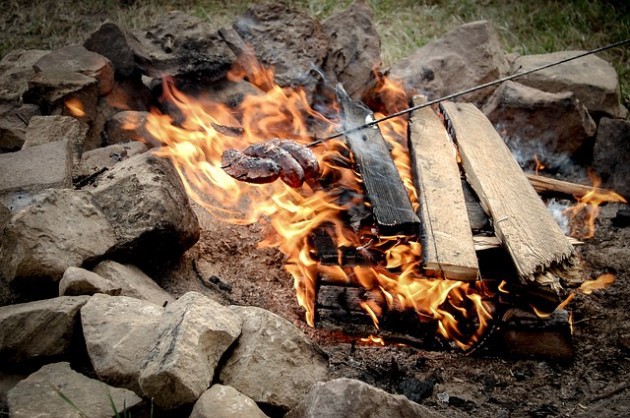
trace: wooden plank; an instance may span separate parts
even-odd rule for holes
[[[386,143],[378,127],[374,126],[362,129],[346,135],[346,140],[355,158],[356,165],[364,183],[367,197],[372,206],[373,214],[381,234],[386,235],[417,235],[420,221],[413,209],[399,173],[396,168]],[[369,109],[360,103],[351,100],[339,84],[337,90],[337,96],[343,113],[343,129],[347,130],[361,126],[367,122],[374,119],[373,114]]]
[[[610,191],[603,189],[585,185],[559,180],[533,174],[527,174],[526,176],[534,188],[539,193],[561,194],[568,196],[581,197],[593,190],[599,194],[609,194]]]
[[[445,114],[449,132],[457,143],[467,179],[477,194],[484,209],[491,219],[497,235],[510,254],[519,276],[526,281],[535,281],[535,274],[543,272],[553,265],[561,265],[570,260],[575,254],[574,249],[550,214],[505,144],[488,119],[471,103],[442,102],[441,107]]]
[[[480,251],[497,248],[501,247],[501,241],[498,237],[494,236],[478,236],[473,236],[474,247],[476,251]],[[573,245],[579,245],[583,244],[583,242],[571,237],[567,236],[568,241]]]
[[[432,109],[428,107],[414,112],[411,117],[409,147],[420,203],[420,215],[422,223],[422,238],[424,267],[427,274],[455,280],[477,280],[479,271],[465,199],[463,191],[459,168],[456,158],[456,150],[442,122]],[[414,100],[414,106],[422,103],[418,95]]]

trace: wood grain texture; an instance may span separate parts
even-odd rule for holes
[[[467,179],[477,194],[486,213],[490,216],[497,235],[511,256],[520,277],[527,281],[533,281],[535,274],[540,273],[552,266],[561,265],[571,259],[575,254],[574,249],[552,217],[505,144],[488,119],[473,104],[465,103],[442,102],[441,107],[447,118],[447,125],[458,146]]]
[[[411,117],[409,147],[420,203],[420,216],[422,224],[422,238],[424,267],[427,274],[455,280],[474,280],[478,278],[479,271],[467,209],[461,181],[459,168],[456,158],[456,150],[442,122],[432,109],[428,107],[414,112]],[[415,97],[413,105],[421,104],[420,98]]]
[[[559,194],[567,196],[581,197],[592,191],[594,191],[600,194],[605,194],[610,193],[608,190],[580,184],[555,179],[533,174],[525,174],[536,191],[541,194],[545,193],[554,194]]]
[[[420,221],[413,209],[399,173],[394,163],[386,143],[378,127],[374,126],[362,129],[346,135],[346,140],[355,158],[356,165],[364,183],[367,196],[372,206],[373,214],[381,234],[386,235],[414,235],[418,233]],[[373,114],[368,108],[357,102],[352,102],[340,86],[337,90],[337,94],[342,110],[345,130],[358,127],[373,119]]]

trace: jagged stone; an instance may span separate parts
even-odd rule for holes
[[[182,405],[194,403],[210,385],[220,358],[238,337],[241,331],[241,318],[230,310],[196,292],[188,292],[174,303],[167,305],[161,320],[156,344],[147,351],[139,381],[143,393],[155,400],[156,404],[165,409],[171,409]]]
[[[121,143],[99,148],[85,152],[78,167],[75,169],[73,178],[83,178],[103,171],[112,167],[117,163],[133,156],[147,151],[146,145],[140,142],[134,141],[133,142]]]
[[[51,51],[43,50],[28,50],[20,49],[7,53],[0,62],[0,102],[8,102],[20,105],[22,96],[28,89],[28,82],[34,73],[33,65],[42,57],[48,54]]]
[[[220,380],[223,384],[232,386],[258,403],[265,403],[284,410],[292,409],[305,397],[312,386],[318,381],[326,380],[328,376],[328,363],[325,355],[321,349],[311,342],[291,323],[275,314],[260,308],[231,306],[232,310],[243,318],[242,334],[221,372]]]
[[[54,71],[64,71],[81,73],[87,76],[96,78],[99,83],[99,93],[102,95],[108,94],[112,90],[114,82],[114,68],[112,62],[104,56],[88,50],[84,47],[79,45],[69,45],[53,51],[49,54],[42,57],[34,64],[34,69],[41,72]]]
[[[113,258],[135,264],[142,268],[163,262],[177,257],[197,241],[200,233],[199,223],[191,207],[182,182],[173,166],[168,160],[158,157],[149,151],[132,157],[117,164],[105,174],[98,177],[91,191],[94,195],[96,201],[114,228],[117,240],[112,256]]]
[[[32,117],[41,114],[38,106],[31,104],[25,104],[20,106],[14,105],[0,105],[0,152],[10,152],[17,151],[21,149],[25,141],[27,127]]]
[[[323,22],[323,30],[330,41],[324,67],[325,72],[329,78],[329,82],[337,81],[342,83],[347,93],[355,100],[360,100],[370,86],[370,82],[374,77],[374,71],[381,66],[381,41],[372,19],[373,15],[370,6],[365,2],[353,2],[348,9],[334,14]]]
[[[73,99],[80,103],[86,120],[93,120],[96,114],[96,110],[99,90],[98,82],[95,78],[71,71],[51,70],[34,74],[29,80],[29,88],[23,95],[25,103],[33,103],[39,105],[46,114],[60,113],[60,109],[65,109],[69,99]]]
[[[58,358],[68,353],[77,328],[79,310],[88,300],[89,296],[80,296],[74,297],[64,296],[56,298],[0,307],[0,363],[14,367],[23,362],[39,362],[52,358]]]
[[[109,59],[112,63],[115,69],[115,73],[118,78],[132,77],[137,70],[134,59],[134,54],[128,42],[129,35],[115,23],[111,22],[106,22],[96,31],[92,33],[84,43],[84,47],[88,50],[93,51]]]
[[[56,418],[60,417],[69,418],[110,418],[116,416],[127,416],[130,409],[143,401],[131,391],[110,386],[97,380],[89,378],[72,370],[67,362],[48,364],[20,382],[15,387],[9,391],[8,398],[9,409],[11,418]],[[61,398],[60,393],[66,396],[74,405]]]
[[[488,21],[476,21],[459,26],[442,37],[425,45],[393,66],[390,73],[390,78],[404,82],[406,90],[411,90],[424,95],[429,99],[434,99],[494,80],[507,75],[509,71],[508,63],[500,45],[495,30]],[[486,88],[459,98],[458,100],[480,103],[495,90],[491,88]]]
[[[519,83],[548,92],[555,92],[572,91],[580,101],[593,114],[602,114],[614,117],[625,118],[628,112],[620,103],[620,89],[618,77],[614,67],[604,60],[595,55],[590,55],[533,73],[518,79]],[[512,67],[519,72],[524,72],[537,67],[578,55],[585,51],[561,51],[547,54],[521,56],[516,59]]]
[[[287,414],[286,418],[335,418],[339,417],[352,418],[408,417],[437,418],[443,416],[427,408],[412,401],[401,395],[393,395],[358,380],[344,378],[340,378],[325,383],[319,382],[313,387],[308,396],[299,406]]]
[[[114,296],[120,295],[122,290],[119,286],[91,271],[78,267],[68,267],[59,283],[59,296],[92,295],[98,293],[102,293]]]
[[[163,311],[162,307],[147,301],[124,296],[111,296],[103,294],[94,294],[81,310],[81,322],[88,353],[93,367],[99,378],[115,385],[124,387],[140,394],[142,393],[138,381],[144,357],[149,349],[154,345],[158,334],[157,328],[160,323]]]
[[[514,144],[519,147],[521,152],[532,151],[530,157],[545,155],[562,154],[572,156],[583,147],[586,141],[593,138],[596,132],[596,124],[589,115],[587,110],[575,96],[572,92],[550,93],[509,81],[502,84],[488,100],[484,107],[483,111],[509,145]],[[540,151],[535,150],[540,147]]]
[[[149,301],[157,305],[162,306],[168,303],[174,302],[175,298],[159,286],[147,275],[134,265],[125,265],[109,260],[105,260],[96,265],[92,272],[97,274],[109,282],[113,288],[121,288],[120,295],[131,297]]]
[[[49,188],[69,188],[72,184],[72,149],[69,141],[63,140],[55,142],[32,147],[17,152],[0,154],[0,203],[2,203],[12,211],[16,211],[28,204],[36,193]]]
[[[115,114],[110,117],[105,124],[104,129],[104,136],[106,143],[111,144],[126,143],[130,141],[142,142],[147,144],[152,147],[161,146],[161,141],[153,136],[149,132],[145,127],[149,113],[144,111],[123,111]]]
[[[630,161],[630,122],[625,120],[617,119],[604,118],[600,120],[593,152],[593,168],[596,173],[601,176],[604,186],[612,189],[626,198],[630,200],[630,166],[627,161]]]
[[[73,166],[77,165],[81,159],[84,144],[87,136],[88,126],[73,117],[57,115],[59,116],[35,116],[31,119],[26,132],[25,141],[22,149],[53,142],[65,140],[69,143],[72,151],[73,159]]]
[[[268,417],[260,409],[254,401],[230,386],[215,384],[210,389],[206,390],[196,402],[189,418],[232,418],[236,417],[259,418],[263,418]]]

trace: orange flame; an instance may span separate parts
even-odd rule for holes
[[[536,153],[534,156],[535,170],[535,174],[538,175],[539,173],[539,171],[543,170],[546,166],[542,163],[541,162],[538,157]]]
[[[145,127],[152,136],[161,140],[165,146],[158,151],[161,156],[171,159],[182,179],[188,195],[220,220],[240,224],[257,222],[262,216],[268,220],[276,233],[262,242],[260,246],[276,248],[286,256],[285,268],[292,275],[299,305],[304,308],[307,323],[313,327],[315,320],[316,283],[319,277],[324,275],[331,280],[363,286],[374,297],[361,305],[378,327],[378,318],[387,310],[414,309],[421,321],[436,320],[441,335],[456,342],[463,349],[471,347],[483,335],[491,319],[490,306],[485,298],[490,294],[481,283],[469,283],[439,279],[427,279],[421,273],[421,245],[404,237],[376,237],[369,227],[352,228],[347,223],[350,208],[370,205],[363,196],[361,180],[351,168],[352,155],[342,141],[327,141],[315,149],[322,171],[322,179],[333,180],[294,189],[281,182],[259,185],[240,182],[227,175],[221,167],[221,155],[227,148],[244,149],[249,145],[273,138],[288,138],[304,144],[312,141],[312,130],[324,135],[338,128],[336,122],[311,109],[303,89],[281,88],[274,83],[273,71],[262,66],[249,55],[243,55],[228,76],[234,83],[247,80],[262,90],[261,94],[246,97],[236,109],[231,109],[206,97],[189,97],[178,90],[172,80],[163,80],[164,101],[176,109],[177,116],[165,115],[153,109]],[[315,229],[322,229],[333,238],[339,248],[354,248],[367,254],[383,254],[382,260],[370,266],[324,266],[318,260],[310,238]],[[381,129],[386,139],[393,147],[393,156],[412,200],[417,206],[406,142],[407,122],[403,117],[381,125]],[[380,84],[389,97],[398,97],[393,102],[407,100],[403,92],[384,81]],[[233,128],[234,133],[228,134],[225,127]],[[472,324],[465,329],[460,324],[465,322]]]
[[[69,99],[65,101],[64,106],[69,110],[72,115],[77,117],[81,117],[85,116],[85,112],[83,104],[78,99],[74,98],[69,98]]]
[[[613,274],[607,273],[601,275],[594,280],[588,280],[582,283],[582,284],[579,288],[580,291],[585,294],[591,294],[595,290],[603,289],[613,284],[616,278]]]
[[[618,202],[627,203],[626,199],[612,191],[598,189],[602,181],[593,171],[589,170],[588,174],[593,184],[593,188],[583,196],[575,198],[578,202],[573,206],[566,209],[563,213],[568,216],[571,231],[570,235],[575,238],[582,239],[592,238],[595,233],[595,221],[599,213],[599,207],[602,203],[611,202]]]
[[[369,336],[364,338],[360,338],[359,342],[369,345],[376,345],[385,346],[385,342],[383,338],[372,335]]]

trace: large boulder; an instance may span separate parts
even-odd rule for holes
[[[521,151],[540,147],[544,155],[564,154],[572,156],[583,147],[586,141],[594,137],[597,127],[587,110],[575,96],[572,92],[549,93],[514,82],[508,81],[500,86],[488,100],[482,110],[490,120],[507,143],[521,147]],[[533,158],[535,151],[529,155]]]
[[[6,102],[20,104],[23,93],[28,90],[28,82],[35,72],[33,65],[42,57],[48,54],[51,51],[43,50],[28,50],[20,49],[7,53],[0,62],[0,102]]]
[[[344,378],[340,378],[325,383],[319,382],[313,387],[308,396],[299,406],[287,414],[286,418],[335,418],[339,417],[350,418],[410,417],[427,418],[439,418],[441,415],[400,395],[393,395],[358,380]]]
[[[59,283],[59,296],[66,296],[91,295],[98,293],[102,293],[115,296],[119,295],[122,291],[121,287],[93,272],[79,267],[72,266],[67,269]]]
[[[393,66],[390,73],[391,78],[403,82],[407,90],[411,90],[424,95],[429,99],[434,99],[491,81],[507,75],[509,71],[509,65],[498,39],[496,32],[490,23],[486,21],[476,21],[459,26],[442,37],[425,45]],[[493,88],[486,88],[459,98],[463,100],[480,103],[493,92]]]
[[[599,125],[593,153],[593,168],[597,174],[601,176],[604,186],[612,189],[624,196],[626,199],[630,199],[630,151],[630,121],[617,119],[601,118]]]
[[[372,10],[366,2],[353,2],[348,9],[334,14],[323,22],[323,30],[329,41],[328,49],[324,67],[325,74],[330,78],[329,82],[337,81],[342,83],[349,96],[355,100],[360,100],[370,86],[370,82],[374,77],[374,71],[381,66],[381,41],[374,24]]]
[[[9,391],[8,398],[9,413],[11,418],[56,418],[60,417],[69,418],[108,418],[128,415],[130,409],[143,401],[131,391],[110,386],[105,383],[87,377],[72,370],[67,362],[48,364],[20,382]]]
[[[94,294],[81,310],[81,322],[88,353],[93,367],[99,378],[112,384],[132,390],[138,394],[142,394],[138,381],[144,357],[156,340],[158,333],[157,328],[161,321],[163,308],[148,301],[122,296],[115,297],[103,294]]]
[[[0,363],[14,367],[24,362],[40,362],[53,358],[58,358],[67,354],[76,336],[79,309],[88,301],[89,296],[70,297],[66,296],[51,299],[0,307]]]
[[[254,401],[230,386],[215,384],[210,389],[206,390],[196,402],[189,418],[233,418],[237,417],[258,418],[267,418]]]
[[[326,380],[328,376],[328,364],[327,357],[321,349],[309,340],[293,325],[283,318],[261,308],[231,306],[232,310],[243,318],[242,334],[221,371],[220,380],[223,384],[232,386],[258,403],[263,403],[285,410],[293,409],[305,397],[312,386],[319,381]]]
[[[519,78],[519,83],[548,92],[555,92],[572,91],[592,114],[606,115],[614,117],[623,117],[627,116],[627,111],[620,103],[620,89],[618,77],[616,71],[609,63],[595,55],[590,55],[542,70]],[[552,53],[536,55],[526,55],[518,57],[512,67],[521,73],[549,63],[572,57],[585,51],[561,51]]]
[[[196,242],[199,238],[200,228],[197,218],[191,207],[180,177],[170,161],[148,152],[131,157],[119,163],[97,179],[91,190],[97,203],[113,226],[117,241],[112,256],[124,262],[130,262],[142,268],[152,266],[177,257]]]
[[[158,406],[168,409],[194,403],[210,385],[215,373],[216,368],[223,354],[239,336],[241,331],[241,318],[229,309],[196,292],[188,292],[175,302],[167,306],[161,318],[156,343],[147,351],[139,381],[143,393],[154,400]]]
[[[129,34],[118,26],[115,22],[106,22],[96,31],[91,34],[85,42],[84,46],[87,50],[95,52],[109,59],[113,64],[117,78],[132,77],[137,71],[134,58],[134,53],[132,49],[129,45]]]

